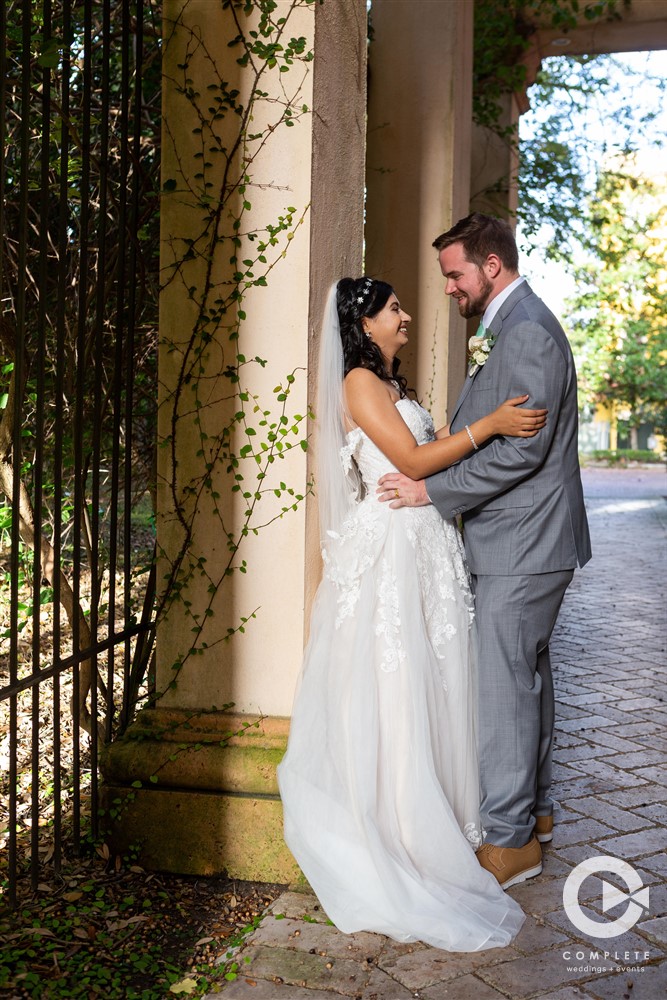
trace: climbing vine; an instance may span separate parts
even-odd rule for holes
[[[162,581],[157,613],[159,619],[178,603],[190,625],[190,639],[174,655],[172,687],[186,662],[245,629],[257,608],[213,621],[226,605],[231,578],[247,571],[247,540],[303,503],[311,484],[300,490],[290,485],[281,464],[293,449],[307,449],[307,412],[298,412],[292,400],[304,374],[297,369],[283,372],[269,395],[256,389],[257,374],[268,362],[253,351],[248,300],[267,284],[307,215],[309,207],[286,204],[276,217],[261,220],[252,200],[274,184],[261,181],[257,172],[276,140],[310,113],[303,96],[313,54],[304,36],[291,28],[300,9],[313,7],[315,0],[222,0],[221,5],[231,61],[223,68],[212,54],[203,31],[188,19],[190,5],[185,3],[165,29],[165,63],[171,76],[166,82],[176,99],[170,103],[163,127],[174,172],[163,180],[163,197],[187,209],[182,232],[169,235],[170,256],[162,270],[162,296],[176,283],[190,306],[188,333],[183,339],[162,342],[161,349],[171,357],[171,372],[162,378],[159,488],[163,490],[163,526],[170,539],[159,546]],[[214,533],[224,540],[227,556],[210,570],[206,541],[195,527],[203,511],[214,521]],[[192,121],[191,143],[184,143],[181,121]],[[182,455],[191,454],[187,473],[182,473]],[[178,61],[169,58],[169,47],[178,47]],[[176,124],[173,119],[177,102],[182,106]]]

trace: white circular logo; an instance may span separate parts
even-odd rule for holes
[[[563,902],[566,913],[571,923],[583,933],[594,937],[606,939],[618,936],[632,928],[649,906],[649,888],[644,886],[638,873],[630,864],[612,856],[597,856],[579,863],[568,877],[563,887]],[[592,919],[584,913],[579,902],[579,891],[587,876],[609,871],[619,876],[627,887],[628,893],[603,880],[602,886],[602,909],[604,913],[627,899],[627,906],[624,912],[616,919],[606,922],[601,922]]]

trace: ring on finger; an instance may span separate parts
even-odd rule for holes
[[[395,488],[394,495],[396,499],[399,499],[400,497],[399,489],[397,488]]]

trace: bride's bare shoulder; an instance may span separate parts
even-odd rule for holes
[[[369,369],[361,367],[355,367],[348,372],[344,379],[344,384],[347,389],[354,387],[364,387],[375,386],[379,387],[383,385],[382,380],[373,372]]]
[[[368,369],[360,367],[356,367],[347,374],[344,379],[345,394],[348,401],[355,398],[372,398],[381,399],[385,396],[391,400],[392,394],[392,388],[389,382],[380,378],[374,373]]]

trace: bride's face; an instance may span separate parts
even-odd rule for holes
[[[407,325],[412,318],[401,307],[396,295],[392,293],[383,308],[373,317],[364,317],[363,322],[364,331],[368,333],[385,358],[392,360],[399,350],[408,342]]]

